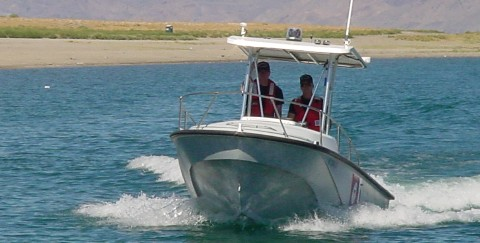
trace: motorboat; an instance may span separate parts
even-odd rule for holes
[[[372,204],[385,209],[394,196],[362,169],[352,142],[342,126],[332,118],[332,96],[337,69],[346,68],[365,69],[370,60],[362,57],[348,41],[339,45],[300,41],[246,37],[242,26],[242,35],[227,37],[227,42],[238,47],[245,53],[247,61],[246,75],[239,92],[200,92],[187,94],[179,97],[179,129],[170,135],[176,147],[180,169],[191,197],[195,199],[200,210],[217,219],[230,220],[240,220],[247,219],[259,223],[271,223],[294,217],[302,217],[314,213],[325,214],[332,210],[347,210],[359,204]],[[305,110],[319,113],[320,129],[315,130],[305,126],[304,120],[294,121],[281,115],[281,111],[275,109],[275,117],[268,117],[263,113],[253,116],[249,105],[254,97],[272,103],[278,100],[270,96],[258,94],[251,91],[258,76],[257,65],[262,60],[294,63],[317,66],[323,81],[315,83],[315,90],[323,84],[323,109],[318,109],[307,105]],[[238,99],[238,117],[221,121],[206,122],[209,117],[222,118],[214,108],[222,105],[221,96]],[[204,111],[199,112],[199,100],[197,96],[208,96]],[[292,102],[283,99],[284,107]],[[194,102],[191,106],[187,105],[188,101]],[[297,102],[295,105],[305,106]]]

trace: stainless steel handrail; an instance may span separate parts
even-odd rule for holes
[[[179,119],[178,126],[180,130],[188,129],[189,120],[193,123],[192,127],[200,128],[205,121],[213,105],[217,100],[217,96],[224,95],[244,94],[260,97],[263,99],[268,99],[273,104],[277,101],[283,102],[287,104],[292,104],[307,108],[315,112],[318,112],[320,116],[325,116],[330,121],[329,124],[335,128],[337,132],[335,137],[337,142],[338,152],[350,160],[355,159],[355,160],[359,166],[359,159],[358,154],[353,144],[352,140],[342,126],[332,118],[330,117],[321,110],[304,104],[292,101],[287,101],[273,97],[246,92],[236,91],[226,91],[222,92],[196,92],[187,94],[179,97]],[[210,95],[212,96],[206,109],[202,114],[198,122],[196,122],[192,114],[187,111],[185,105],[187,97],[198,95]],[[275,119],[278,119],[283,131],[285,137],[289,137],[279,111],[274,105],[276,115]],[[349,151],[341,151],[341,142],[344,138]],[[320,145],[322,145],[322,137],[325,132],[326,128],[321,128],[321,132],[319,132],[320,140]]]

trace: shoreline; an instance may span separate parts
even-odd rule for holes
[[[245,61],[245,54],[237,47],[226,43],[226,38],[206,38],[190,41],[115,40],[53,39],[24,39],[0,38],[0,69],[40,68],[53,67],[133,65],[148,64],[209,62],[222,62]],[[387,36],[360,36],[352,39],[352,45],[364,56],[375,58],[419,58],[442,57],[480,57],[480,44],[471,44],[445,40],[428,42],[396,40]],[[329,40],[333,44],[344,44],[342,39]]]

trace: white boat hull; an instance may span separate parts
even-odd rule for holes
[[[199,130],[182,130],[173,133],[171,137],[176,146],[181,170],[190,194],[196,199],[200,208],[211,215],[227,220],[233,220],[246,217],[260,223],[280,220],[296,215],[301,216],[316,210],[324,211],[330,208],[347,207],[360,203],[371,203],[386,208],[393,196],[356,165],[332,151],[321,146],[300,141],[270,136],[229,131]]]

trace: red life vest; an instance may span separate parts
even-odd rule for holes
[[[262,98],[262,104],[264,117],[274,117],[275,115],[275,109],[273,103],[272,105],[272,100],[271,100],[267,98]],[[256,96],[252,96],[251,112],[251,116],[261,116],[260,105],[260,97]],[[276,84],[271,80],[269,78],[268,83],[268,92],[267,94],[263,94],[264,96],[273,97],[275,98],[275,88]],[[260,93],[257,89],[257,84],[255,80],[251,85],[253,86],[253,90],[252,93],[255,94],[260,94]]]
[[[320,131],[321,123],[321,117],[319,114],[319,112],[309,109],[308,113],[305,120],[306,124],[308,128],[313,130]],[[298,105],[294,105],[295,114],[294,121],[299,122],[301,122],[305,114],[306,108],[307,107],[302,107]],[[311,107],[321,110],[323,109],[323,99],[319,98],[314,98],[312,102]],[[302,101],[301,96],[293,100],[293,102],[300,103],[301,105]]]

